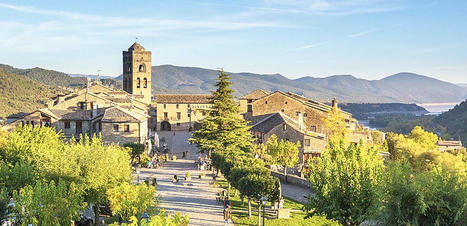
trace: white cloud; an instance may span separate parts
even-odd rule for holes
[[[302,13],[322,15],[341,15],[362,14],[383,12],[400,10],[405,8],[402,3],[402,1],[396,0],[321,0],[265,0],[263,1],[266,6],[263,10],[268,10],[272,12],[293,13]]]
[[[363,36],[368,34],[373,33],[377,31],[379,31],[379,29],[371,29],[369,30],[368,30],[356,33],[350,34],[347,36],[350,38],[354,38]]]
[[[315,43],[298,48],[301,49],[308,49],[313,48],[324,45],[325,43],[326,42],[321,42],[319,43]]]

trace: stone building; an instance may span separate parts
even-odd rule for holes
[[[268,115],[252,126],[251,131],[256,140],[257,143],[266,143],[270,136],[274,134],[280,139],[287,140],[295,143],[300,142],[299,153],[299,164],[305,164],[308,158],[320,155],[322,150],[326,147],[326,135],[321,133],[306,130],[303,124],[280,112]]]
[[[148,129],[151,125],[148,122],[151,105],[151,52],[147,51],[138,43],[134,43],[128,50],[123,52],[123,82],[124,90],[121,90],[103,86],[100,82],[96,81],[92,84],[88,81],[86,88],[79,89],[65,95],[60,95],[52,99],[46,108],[40,109],[25,115],[9,123],[1,128],[8,130],[20,125],[45,126],[50,126],[63,133],[64,137],[68,139],[73,138],[78,139],[85,135],[90,137],[100,134],[105,143],[123,144],[129,142],[143,143],[147,140],[148,134]]]
[[[123,90],[131,94],[135,95],[135,98],[141,98],[143,102],[147,104],[151,104],[151,52],[144,49],[139,43],[135,42],[133,45],[128,48],[128,51],[123,51]]]
[[[211,96],[210,94],[159,94],[155,96],[157,131],[190,131],[199,128],[199,121],[205,117],[205,111],[211,108],[210,100]]]
[[[453,141],[439,140],[437,141],[438,149],[439,151],[456,150],[462,149],[463,148],[462,143],[461,141]]]
[[[326,146],[329,133],[325,127],[325,121],[332,107],[337,107],[337,99],[332,100],[331,106],[307,98],[290,92],[285,93],[278,91],[272,93],[262,90],[257,90],[240,98],[240,105],[244,118],[250,122],[252,134],[256,137],[258,142],[265,143],[272,134],[276,134],[277,138],[295,142],[299,140],[301,144],[299,157],[300,163],[304,164],[309,157],[320,155]],[[361,140],[367,142],[371,142],[371,133],[361,128],[351,114],[343,111],[344,119],[346,125],[349,132],[348,138],[352,143],[357,143]]]

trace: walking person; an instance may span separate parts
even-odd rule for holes
[[[231,211],[231,203],[229,199],[229,197],[226,197],[224,201],[224,221],[226,226],[230,225]]]

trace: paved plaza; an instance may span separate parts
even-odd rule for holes
[[[176,161],[169,161],[165,163],[162,168],[156,169],[141,169],[140,177],[140,181],[149,180],[154,177],[157,178],[158,187],[156,188],[157,194],[160,198],[159,207],[165,209],[168,213],[173,214],[179,212],[183,215],[190,214],[190,225],[224,225],[223,216],[223,209],[222,205],[216,203],[216,195],[221,189],[212,185],[212,175],[210,171],[204,171],[198,170],[195,160],[199,156],[197,148],[193,145],[191,145],[186,141],[192,134],[185,132],[176,132],[174,136],[172,132],[166,132],[159,135],[164,137],[171,153],[175,153],[178,158]],[[308,195],[310,191],[304,188],[282,183],[282,189],[283,195],[304,203],[308,201],[302,196]],[[191,181],[184,181],[186,171],[191,174]],[[178,183],[172,183],[172,179],[175,174],[180,179]],[[189,155],[185,158],[181,158],[181,152],[188,151]],[[206,178],[200,180],[198,177],[203,171],[206,175]]]
[[[156,169],[141,169],[140,180],[143,181],[155,177],[158,184],[156,192],[160,199],[159,207],[165,209],[168,213],[173,214],[179,212],[183,215],[190,214],[190,225],[224,225],[223,214],[223,206],[216,203],[216,198],[219,188],[215,188],[211,183],[212,179],[211,172],[198,170],[194,160],[198,158],[198,152],[195,146],[188,144],[187,139],[192,134],[184,132],[176,132],[175,137],[171,131],[161,134],[165,138],[171,153],[175,153],[178,158],[176,161],[169,161],[165,163],[162,168]],[[182,159],[180,153],[187,150],[190,153],[187,159]],[[186,171],[191,174],[191,181],[184,181]],[[175,174],[180,179],[178,183],[172,183],[172,179]],[[207,173],[206,178],[200,180],[198,177],[202,172]]]

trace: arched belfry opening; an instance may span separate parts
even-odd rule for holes
[[[139,65],[139,67],[138,71],[141,72],[146,72],[146,69],[144,64],[140,64],[142,65]]]

